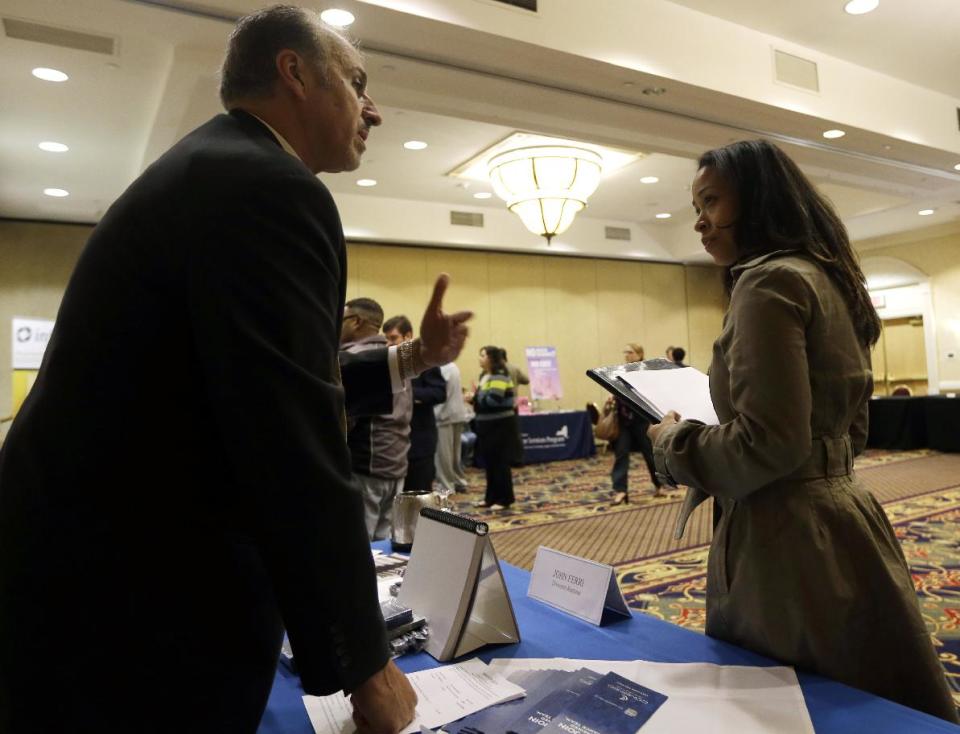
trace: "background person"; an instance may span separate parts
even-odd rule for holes
[[[430,367],[411,381],[413,408],[410,424],[410,446],[407,457],[407,471],[402,491],[432,491],[435,474],[435,455],[437,450],[438,436],[434,407],[442,403],[446,397],[446,385],[439,367]],[[387,320],[383,326],[384,335],[389,345],[397,345],[414,340],[413,327],[407,316],[399,315]]]
[[[476,505],[497,510],[509,507],[515,501],[511,465],[522,460],[522,445],[519,429],[519,421],[514,409],[515,389],[507,370],[503,350],[495,346],[487,346],[480,350],[481,381],[473,399],[473,404],[476,414],[474,422],[477,434],[477,449],[485,464],[486,484],[485,499]]]
[[[393,499],[403,489],[408,467],[407,457],[410,447],[410,428],[413,406],[411,379],[407,378],[402,389],[394,393],[392,407],[389,413],[351,418],[348,425],[347,442],[350,452],[352,470],[363,497],[365,523],[369,540],[383,540],[391,536]],[[382,307],[373,299],[362,297],[346,302],[342,323],[341,338],[341,355],[357,355],[385,347],[388,343],[386,337],[380,334],[383,317]]]
[[[655,471],[652,445],[647,434],[650,424],[648,420],[633,411],[623,400],[611,398],[607,401],[606,410],[617,410],[618,434],[613,444],[615,457],[611,472],[611,481],[614,494],[611,506],[629,503],[628,476],[631,451],[641,451],[655,488],[653,497],[662,497],[661,483]],[[628,343],[624,349],[623,354],[625,363],[642,361],[644,357],[644,348],[636,343]]]
[[[463,396],[459,369],[454,362],[439,367],[445,382],[445,401],[434,407],[438,433],[437,451],[435,459],[436,479],[445,494],[467,492],[467,481],[462,465],[462,455],[461,438],[468,419],[466,404]]]
[[[698,217],[695,227],[714,262],[725,267],[731,291],[729,310],[715,348],[710,374],[711,395],[721,424],[713,427],[678,419],[675,412],[651,428],[658,471],[692,488],[693,500],[713,496],[721,509],[708,560],[706,633],[953,722],[958,716],[918,607],[917,595],[898,540],[878,501],[861,485],[853,471],[853,458],[865,447],[871,381],[870,352],[882,329],[845,230],[832,207],[785,154],[767,141],[746,141],[710,151],[701,156],[691,192]]]
[[[509,362],[506,349],[501,347],[503,354],[506,367],[516,390],[518,390],[520,386],[530,385],[530,380],[528,376],[521,367]]]

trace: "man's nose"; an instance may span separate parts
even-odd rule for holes
[[[375,103],[369,95],[364,96],[363,118],[367,125],[371,127],[382,125],[382,117]]]

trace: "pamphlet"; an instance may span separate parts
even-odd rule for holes
[[[543,734],[634,734],[657,710],[667,700],[667,696],[640,685],[615,673],[608,673],[595,682],[564,710],[555,715],[550,724],[541,730]]]
[[[526,710],[506,727],[506,731],[511,734],[535,734],[548,725],[556,715],[564,711],[588,689],[601,678],[601,674],[583,667],[578,671],[568,675],[562,683],[554,688],[544,697],[530,705],[524,700]]]

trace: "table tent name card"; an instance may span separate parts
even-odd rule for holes
[[[540,546],[537,552],[528,592],[528,596],[589,622],[599,626],[605,621],[604,612],[627,617],[631,615],[618,584],[615,572],[611,566],[584,559],[555,550]]]

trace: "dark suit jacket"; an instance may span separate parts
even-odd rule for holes
[[[345,250],[338,213],[328,190],[250,114],[219,115],[183,139],[135,181],[106,214],[83,251],[66,292],[40,374],[0,453],[0,732],[255,732],[271,687],[284,625],[306,690],[317,695],[354,687],[383,666],[388,658],[360,496],[351,483],[350,461],[341,424],[345,401],[336,366],[346,277]],[[389,377],[383,350],[343,369],[354,412],[390,410]],[[362,382],[374,398],[348,388]]]
[[[412,380],[413,398],[414,402],[411,423],[409,459],[415,459],[435,455],[438,436],[434,407],[446,401],[446,383],[439,367],[431,367]]]

